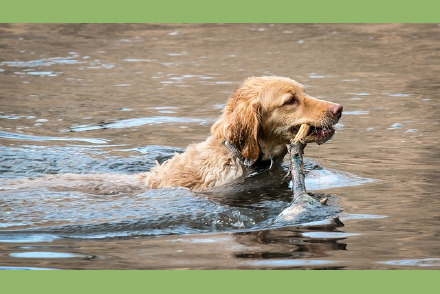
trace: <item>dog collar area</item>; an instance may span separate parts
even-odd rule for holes
[[[235,156],[242,161],[245,166],[250,167],[254,165],[256,161],[250,160],[245,157],[238,149],[235,145],[229,142],[225,139],[223,139],[222,142],[223,145],[228,148],[229,151]]]

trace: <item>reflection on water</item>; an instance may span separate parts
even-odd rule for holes
[[[2,24],[0,28],[0,230],[0,269],[173,269],[180,268],[203,269],[396,269],[439,268],[439,200],[437,194],[440,177],[438,165],[440,129],[436,110],[439,104],[439,26],[435,24],[331,24],[153,24]],[[292,198],[283,170],[256,174],[242,182],[205,193],[194,194],[182,189],[144,190],[136,175],[149,170],[157,161],[162,162],[191,143],[204,140],[228,97],[242,80],[251,75],[279,75],[294,78],[306,85],[310,95],[344,105],[344,114],[333,140],[319,148],[310,144],[306,150],[307,187],[318,196],[327,197],[337,213],[331,217],[310,219],[300,224],[277,224],[272,221]]]

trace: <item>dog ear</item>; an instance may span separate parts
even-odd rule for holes
[[[259,117],[260,117],[258,104],[255,98],[244,97],[243,92],[239,89],[233,94],[225,108],[223,114],[217,122],[211,127],[211,133],[220,138],[225,139],[230,143],[235,145],[245,158],[252,161],[255,161],[259,158],[260,150],[258,143],[258,135],[260,127]]]

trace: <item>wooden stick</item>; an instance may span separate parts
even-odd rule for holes
[[[310,129],[310,125],[306,124],[302,124],[295,137],[292,141],[291,139],[291,144],[293,144],[297,142],[301,142],[302,144],[306,144],[305,142],[305,138],[306,138],[308,133]]]
[[[287,145],[288,151],[290,155],[291,165],[290,167],[293,185],[292,184],[293,200],[290,205],[281,212],[276,219],[275,222],[293,221],[301,218],[301,214],[310,212],[324,205],[307,194],[305,184],[305,178],[303,168],[303,152],[306,145],[305,139],[311,126],[302,124],[295,138],[291,140],[291,143]]]
[[[305,223],[319,219],[324,219],[338,214],[340,210],[330,206],[325,205],[328,199],[326,198],[319,201],[307,194],[305,184],[303,166],[303,152],[306,145],[305,140],[307,136],[310,126],[302,124],[295,138],[287,146],[290,155],[291,167],[290,167],[293,185],[292,184],[293,197],[292,201],[277,217],[274,221],[276,223],[283,223],[287,224],[300,223]],[[335,226],[343,226],[343,223],[336,217],[331,220],[331,224]]]
[[[302,141],[297,141],[288,145],[288,151],[290,155],[290,159],[291,163],[290,168],[293,186],[292,184],[292,190],[294,194],[292,199],[295,199],[306,193],[305,181],[305,177],[303,169],[303,151],[306,145],[300,142]]]
[[[305,177],[303,167],[303,157],[304,149],[306,146],[305,139],[310,129],[310,125],[306,124],[302,124],[295,137],[288,146],[288,151],[290,155],[291,165],[291,172],[293,185],[292,190],[294,193],[294,199],[298,197],[302,193],[306,193],[305,182]]]

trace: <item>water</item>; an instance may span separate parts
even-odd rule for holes
[[[435,24],[312,25],[308,24],[171,24],[55,25],[2,24],[0,32],[0,269],[440,269],[439,228],[439,121],[437,111],[439,104],[439,26]],[[321,216],[291,224],[277,224],[272,221],[292,199],[284,170],[255,174],[244,182],[208,192],[196,194],[183,189],[146,190],[136,181],[136,174],[147,171],[158,161],[162,162],[191,143],[204,140],[228,97],[242,80],[251,75],[286,75],[305,84],[312,96],[344,105],[344,114],[333,140],[320,147],[309,144],[305,150],[308,191],[327,196],[340,220]]]

